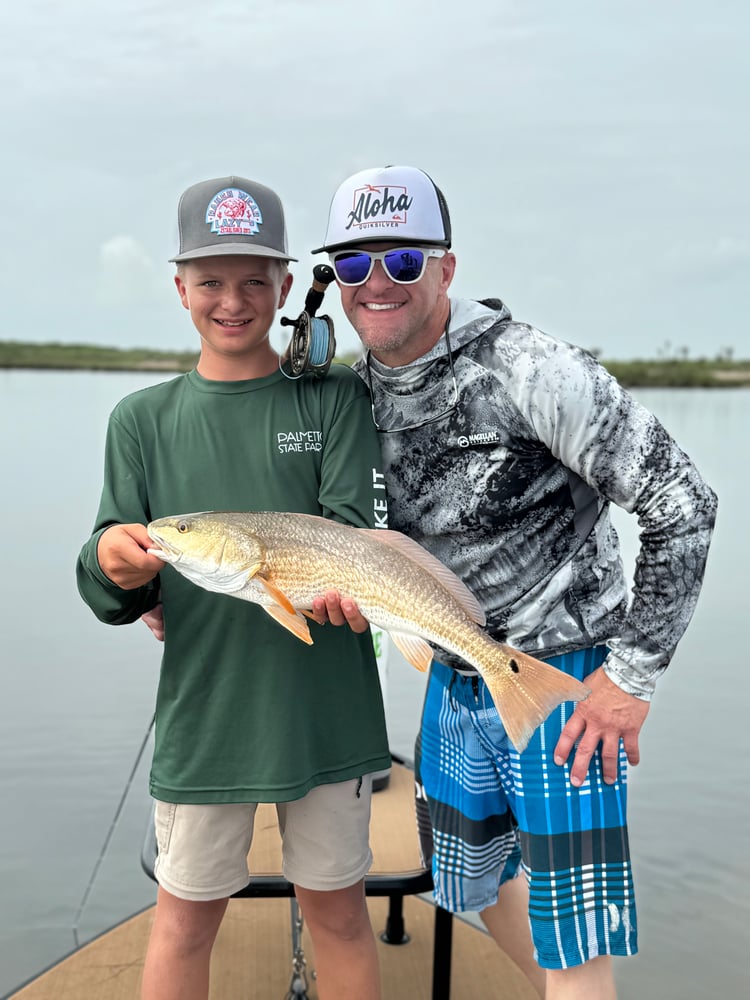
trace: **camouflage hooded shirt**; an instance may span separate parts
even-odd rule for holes
[[[371,386],[388,490],[389,526],[417,540],[458,575],[481,601],[492,637],[538,656],[548,657],[599,644],[610,646],[605,671],[626,692],[648,699],[691,618],[701,586],[716,509],[716,497],[688,458],[653,415],[638,403],[586,352],[514,320],[502,301],[452,300],[449,328],[455,390],[445,337],[426,355],[405,367],[389,368],[372,359],[356,363],[355,369]],[[640,547],[630,604],[617,535],[608,516],[610,502],[639,517]],[[472,671],[470,665],[440,649],[437,656],[455,668]]]

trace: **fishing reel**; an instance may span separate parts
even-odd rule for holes
[[[282,326],[293,326],[294,330],[290,343],[281,361],[281,371],[290,378],[299,378],[307,371],[316,377],[321,378],[327,374],[336,349],[333,321],[328,315],[316,317],[315,313],[322,303],[327,286],[334,280],[334,272],[328,265],[318,264],[313,269],[313,280],[305,300],[305,308],[295,320],[283,316],[280,321]]]

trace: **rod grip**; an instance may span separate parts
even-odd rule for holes
[[[328,286],[334,280],[334,273],[331,267],[320,263],[313,268],[313,278],[311,287],[308,291],[305,301],[305,310],[313,317],[322,303],[325,292]]]

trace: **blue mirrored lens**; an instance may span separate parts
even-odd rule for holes
[[[363,282],[368,275],[371,265],[371,258],[368,253],[358,252],[359,253],[343,254],[334,259],[334,269],[337,276],[343,283],[354,284]]]
[[[398,248],[386,252],[370,253],[363,251],[344,252],[335,256],[333,265],[336,275],[341,282],[352,285],[360,284],[367,280],[371,273],[373,259],[381,260],[388,276],[397,283],[412,283],[418,281],[423,272],[426,256],[422,250],[414,248]]]
[[[384,265],[388,274],[394,281],[404,283],[414,282],[420,278],[424,263],[424,255],[421,250],[410,248],[392,250],[384,256]]]

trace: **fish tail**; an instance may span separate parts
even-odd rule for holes
[[[590,691],[584,684],[553,666],[506,646],[502,646],[490,670],[482,669],[482,675],[509,738],[519,753],[525,749],[533,733],[558,705],[566,701],[579,701],[587,697]]]

